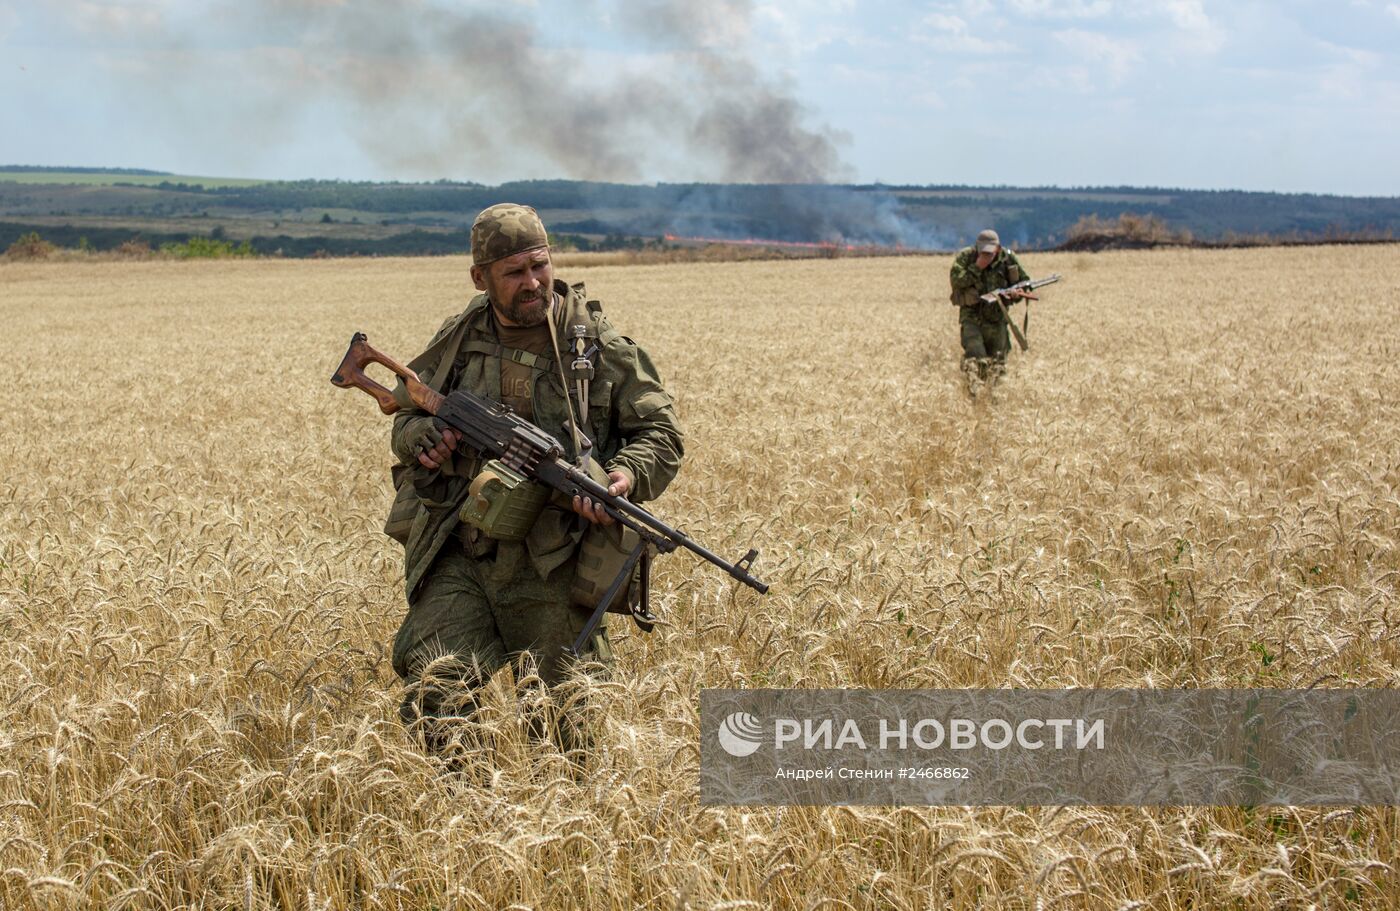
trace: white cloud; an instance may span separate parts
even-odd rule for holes
[[[872,39],[861,30],[852,14],[856,9],[855,0],[790,0],[784,3],[761,3],[753,8],[753,21],[761,42],[766,42],[791,56],[804,56],[815,52],[838,41],[857,46],[869,44]]]
[[[1178,28],[1189,30],[1211,29],[1212,24],[1204,9],[1203,0],[1167,0],[1163,7],[1165,13]]]
[[[1378,102],[1381,96],[1380,89],[1389,83],[1380,70],[1384,63],[1384,57],[1376,52],[1320,40],[1316,44],[1335,60],[1317,65],[1314,73],[1312,90],[1304,96],[1320,102],[1343,100],[1360,101],[1370,98]]]
[[[910,99],[913,104],[933,109],[940,110],[946,109],[947,104],[941,94],[931,89],[925,89],[914,94]]]
[[[1053,32],[1053,38],[1072,55],[1080,65],[1091,64],[1103,71],[1113,85],[1120,84],[1129,74],[1136,64],[1142,61],[1143,55],[1135,43],[1125,39],[1111,37],[1105,34],[1077,29],[1067,29]]]
[[[925,16],[922,23],[938,31],[959,35],[966,33],[968,27],[966,21],[960,17],[949,13],[934,12]]]
[[[1027,19],[1100,20],[1110,29],[1114,25],[1134,33],[1142,33],[1145,27],[1156,33],[1144,36],[1169,53],[1196,56],[1214,54],[1224,45],[1226,35],[1221,25],[1206,12],[1205,0],[1125,0],[1115,3],[1110,0],[1006,0],[1008,11]],[[1167,20],[1171,29],[1152,28],[1151,20]]]
[[[1387,13],[1389,13],[1395,19],[1400,20],[1400,3],[1389,3],[1385,8]]]
[[[1186,40],[1185,50],[1190,52],[1209,55],[1215,53],[1223,47],[1226,38],[1223,28],[1208,16],[1204,7],[1204,0],[1168,0],[1160,6],[1160,10],[1175,26]],[[1156,3],[1148,7],[1158,7]]]
[[[1011,7],[1019,14],[1032,17],[1076,19],[1093,18],[1100,18],[1112,12],[1112,4],[1106,0],[1010,0]]]
[[[951,54],[987,55],[1010,54],[1015,53],[1017,49],[1015,45],[1005,40],[982,37],[974,33],[966,20],[952,13],[935,11],[926,15],[919,23],[935,34],[915,33],[914,39]]]
[[[888,85],[888,74],[874,70],[843,63],[837,63],[830,68],[830,72],[838,82],[849,85],[883,88]]]
[[[69,22],[83,32],[100,34],[159,31],[164,25],[164,12],[160,4],[150,3],[118,4],[90,2],[80,2],[71,6],[67,11]]]
[[[934,36],[921,36],[916,39],[937,49],[952,54],[964,54],[982,56],[1015,54],[1018,50],[1015,44],[1002,40],[991,40],[969,35],[959,36],[938,35]]]
[[[7,39],[10,34],[16,30],[19,24],[19,13],[7,5],[5,6],[0,6],[0,41]]]
[[[805,22],[794,12],[776,4],[766,4],[755,8],[754,15],[756,30],[761,32],[768,41],[776,45],[790,56],[799,56],[813,52],[831,43],[838,35],[835,29],[815,27],[809,22]]]

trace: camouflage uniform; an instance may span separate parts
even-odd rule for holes
[[[484,460],[464,446],[436,471],[419,465],[414,443],[431,416],[410,407],[396,417],[391,443],[398,494],[386,531],[396,526],[405,545],[406,592],[410,607],[393,644],[393,669],[410,684],[401,711],[407,724],[421,717],[471,714],[473,690],[514,657],[529,653],[545,685],[558,684],[570,667],[565,652],[583,628],[589,612],[568,602],[584,522],[558,494],[545,508],[522,542],[495,541],[458,519],[458,510]],[[554,321],[562,349],[566,326],[583,325],[598,347],[584,430],[593,439],[593,456],[608,471],[624,470],[634,480],[627,497],[638,504],[657,497],[677,473],[683,452],[682,435],[671,400],[646,352],[610,326],[597,301],[587,301],[582,283],[570,286],[556,279]],[[484,293],[441,327],[424,352],[409,364],[429,386],[445,393],[461,387],[492,401],[502,401],[502,359],[527,366],[533,378],[533,422],[572,449],[566,394],[553,358],[500,345],[494,310]],[[584,656],[608,666],[612,654],[603,625]],[[562,747],[579,746],[564,731]]]
[[[980,379],[994,378],[1002,372],[1011,345],[1007,323],[997,304],[979,301],[981,294],[1030,279],[1013,252],[1003,247],[985,270],[976,266],[977,252],[975,247],[966,247],[958,253],[950,272],[953,303],[959,305],[961,337],[964,356],[963,369],[976,372]]]

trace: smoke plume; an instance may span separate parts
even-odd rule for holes
[[[336,140],[347,133],[382,172],[406,179],[458,178],[487,182],[533,176],[612,182],[685,181],[656,188],[668,204],[625,215],[609,212],[606,194],[599,197],[592,220],[608,230],[929,248],[942,240],[886,191],[836,186],[854,176],[839,152],[848,137],[814,120],[790,86],[765,72],[757,63],[764,50],[754,32],[754,0],[581,0],[569,15],[589,17],[588,39],[564,32],[546,3],[471,0],[215,0],[214,12],[166,12],[141,25],[148,53],[127,58],[122,78],[142,89],[122,99],[147,106],[174,128],[161,132],[197,149],[213,168],[234,158],[246,174],[301,132],[315,130],[318,149],[328,156],[322,176],[347,160]],[[58,0],[80,18],[95,7],[85,0]]]
[[[297,89],[269,101],[278,106],[334,103],[343,107],[359,143],[386,171],[421,177],[519,174],[523,167],[562,177],[610,181],[635,181],[663,177],[717,181],[802,183],[838,180],[850,174],[837,150],[843,136],[821,125],[808,125],[808,113],[788,87],[764,76],[752,60],[752,4],[746,0],[614,0],[585,7],[607,25],[607,33],[645,51],[641,54],[558,50],[569,45],[568,37],[549,32],[542,10],[498,4],[476,8],[432,0],[263,0],[226,7],[222,20],[250,43],[294,49],[292,58],[274,61],[276,67],[294,66]]]

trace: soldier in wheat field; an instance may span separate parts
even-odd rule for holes
[[[613,657],[604,625],[577,657],[568,650],[583,628],[600,590],[595,572],[608,579],[609,534],[623,531],[594,501],[577,497],[570,501],[528,481],[511,492],[524,494],[527,505],[484,517],[473,511],[487,482],[498,490],[509,483],[441,421],[414,407],[397,416],[391,439],[398,493],[385,530],[404,544],[408,610],[392,646],[393,667],[407,684],[400,712],[406,724],[422,734],[429,749],[453,751],[465,743],[455,719],[472,719],[480,686],[509,663],[526,679],[553,691],[576,670],[604,674]],[[527,206],[501,203],[480,212],[473,225],[471,279],[479,292],[461,313],[449,318],[410,366],[432,388],[445,394],[460,388],[510,407],[519,415],[565,443],[570,459],[587,464],[610,493],[638,503],[657,498],[678,472],[684,443],[672,402],[647,352],[613,328],[597,300],[588,300],[582,284],[569,285],[555,278],[547,234],[536,212]],[[566,710],[544,726],[566,752],[587,748],[588,731]]]
[[[1002,247],[997,233],[990,228],[979,233],[974,246],[964,248],[957,255],[950,270],[951,302],[959,307],[961,341],[963,352],[962,369],[966,376],[970,393],[975,397],[984,387],[994,385],[1004,373],[1010,342],[1008,323],[1004,309],[997,302],[982,300],[984,294],[1031,279],[1014,252]],[[1007,296],[1014,300],[1026,296],[1015,290]]]

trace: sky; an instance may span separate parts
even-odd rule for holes
[[[480,181],[569,178],[626,182],[753,181],[1046,186],[1148,186],[1396,196],[1400,182],[1400,0],[1230,0],[975,0],[914,2],[834,0],[200,0],[0,0],[0,164],[139,167],[203,176]]]

